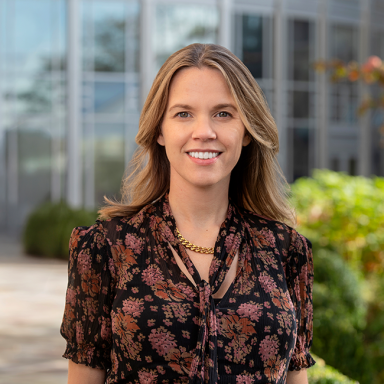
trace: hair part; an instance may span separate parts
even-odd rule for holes
[[[201,68],[206,67],[219,70],[223,76],[235,101],[240,117],[251,140],[250,144],[242,149],[240,159],[232,171],[229,188],[229,196],[234,204],[266,217],[293,225],[297,224],[293,208],[288,203],[287,197],[290,188],[277,161],[277,155],[279,148],[278,131],[262,91],[248,69],[237,57],[224,47],[212,44],[192,44],[172,54],[163,65],[156,76],[141,113],[136,141],[139,147],[135,153],[122,183],[122,198],[120,202],[105,198],[106,205],[99,210],[100,217],[105,219],[119,216],[130,217],[136,214],[144,207],[162,197],[170,188],[170,166],[164,147],[157,144],[161,123],[167,106],[170,84],[176,72],[183,68],[194,67]]]

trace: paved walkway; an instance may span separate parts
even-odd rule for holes
[[[65,347],[65,342],[59,332],[65,301],[65,293],[67,281],[67,261],[41,259],[24,255],[18,242],[4,236],[0,236],[0,384],[67,384],[67,360],[61,357]]]

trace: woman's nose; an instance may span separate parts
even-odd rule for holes
[[[213,122],[209,121],[211,120],[207,118],[200,118],[202,119],[198,119],[194,125],[193,129],[192,138],[195,139],[199,139],[203,141],[216,139],[216,133],[213,127]]]

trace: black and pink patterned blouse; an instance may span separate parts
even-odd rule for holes
[[[107,370],[106,383],[286,383],[287,369],[294,370],[310,367],[315,363],[309,352],[312,341],[312,299],[313,265],[310,241],[285,224],[259,216],[230,204],[215,245],[215,252],[209,273],[209,281],[202,280],[185,250],[176,238],[176,226],[166,195],[155,203],[146,207],[131,219],[119,218],[98,222],[93,226],[75,228],[70,239],[69,279],[64,317],[60,332],[68,342],[64,356],[78,363]],[[212,295],[217,292],[237,252],[239,256],[236,278],[221,300],[213,300]],[[173,255],[170,245],[177,251],[195,281],[195,286],[180,269]]]

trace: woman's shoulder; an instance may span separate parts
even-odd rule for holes
[[[96,221],[97,222],[90,226],[81,226],[75,227],[72,231],[70,238],[69,245],[69,251],[78,250],[84,248],[92,248],[94,247],[101,248],[105,241],[105,232],[100,222]]]
[[[283,222],[261,215],[249,210],[241,209],[241,214],[252,232],[262,236],[271,238],[272,235],[276,239],[280,240],[284,248],[289,248],[290,251],[293,248],[312,247],[311,241],[301,234],[293,227]]]
[[[102,243],[106,243],[111,246],[117,244],[125,239],[127,235],[132,235],[140,237],[144,236],[146,231],[145,229],[154,221],[150,219],[153,217],[154,209],[153,205],[149,204],[140,210],[139,212],[132,216],[128,217],[121,216],[105,219],[98,219],[92,226],[83,226],[74,228],[71,238],[73,238],[76,246],[81,239],[84,243],[84,240],[92,241],[91,238],[99,244],[99,247]]]
[[[143,209],[137,214],[131,217],[115,217],[108,219],[99,219],[93,224],[89,226],[81,226],[75,227],[72,231],[69,242],[69,246],[70,264],[77,263],[86,257],[92,263],[99,263],[103,264],[111,259],[117,251],[122,247],[139,245],[143,243],[143,238],[145,235],[145,231],[142,231],[142,227],[146,220],[147,213],[148,209]]]

